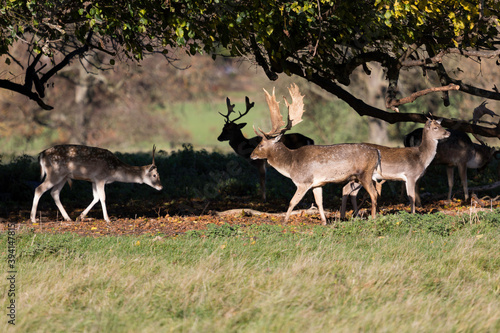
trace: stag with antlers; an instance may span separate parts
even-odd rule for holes
[[[254,102],[250,103],[249,97],[245,97],[246,107],[246,111],[243,113],[239,112],[239,117],[230,120],[230,114],[235,113],[234,109],[235,105],[231,103],[229,98],[226,98],[228,112],[226,115],[219,112],[225,119],[225,123],[222,131],[218,138],[218,141],[228,141],[233,150],[240,156],[246,160],[258,170],[260,182],[260,188],[262,200],[266,201],[266,164],[265,160],[254,160],[250,159],[250,155],[261,140],[260,136],[253,137],[249,139],[245,138],[241,130],[247,123],[237,123],[235,122],[247,114],[254,105]],[[285,146],[291,149],[296,149],[305,145],[313,145],[315,141],[299,133],[285,134],[281,139]]]
[[[322,186],[328,183],[342,183],[356,178],[365,187],[371,198],[371,216],[375,218],[377,202],[377,193],[373,183],[374,173],[380,165],[380,152],[376,149],[364,144],[311,145],[292,150],[286,147],[280,140],[283,134],[302,121],[302,116],[304,112],[303,96],[301,95],[297,86],[294,84],[288,89],[293,101],[290,105],[284,97],[285,104],[288,109],[288,119],[286,127],[279,109],[279,102],[276,101],[274,90],[271,95],[264,89],[269,107],[272,126],[272,131],[265,133],[259,127],[259,132],[254,128],[255,133],[263,139],[251,154],[251,159],[267,159],[268,163],[285,176],[291,178],[297,188],[296,192],[290,202],[285,218],[285,224],[289,219],[292,211],[308,190],[312,189],[324,226],[327,222],[322,203]]]

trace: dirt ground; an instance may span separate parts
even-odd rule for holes
[[[69,222],[62,220],[55,206],[46,211],[38,212],[42,217],[42,222],[32,223],[29,219],[29,211],[14,212],[6,219],[0,220],[0,230],[7,230],[7,222],[15,222],[17,230],[30,230],[37,233],[62,233],[69,232],[89,236],[120,235],[140,235],[145,234],[172,237],[186,232],[190,230],[201,230],[206,229],[208,224],[220,225],[225,224],[236,225],[283,224],[283,219],[288,203],[283,201],[278,201],[262,203],[254,202],[243,199],[216,201],[182,200],[168,203],[154,204],[150,203],[146,204],[140,200],[123,207],[107,206],[112,222],[108,223],[102,219],[101,212],[97,204],[84,221],[73,221]],[[492,200],[488,198],[479,199],[474,197],[471,201],[466,203],[460,200],[449,202],[445,200],[435,201],[422,207],[417,207],[417,214],[423,214],[441,212],[452,215],[500,208],[500,199]],[[307,208],[303,206],[295,210],[289,222],[290,225],[322,225],[319,214],[316,208]],[[387,204],[379,206],[378,214],[392,214],[401,211],[410,211],[409,205],[399,204]],[[339,221],[339,211],[334,209],[327,210],[328,223],[335,223]],[[77,217],[85,207],[77,208],[66,207],[71,217]],[[366,219],[369,215],[369,205],[365,203],[359,214]],[[348,219],[352,216],[352,210],[347,212]]]

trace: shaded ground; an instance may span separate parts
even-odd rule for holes
[[[97,204],[84,221],[68,222],[62,220],[55,206],[49,210],[41,212],[42,222],[33,224],[28,219],[29,211],[23,210],[12,214],[0,224],[0,230],[7,230],[7,222],[16,222],[18,230],[29,230],[34,232],[61,233],[68,232],[92,236],[115,235],[139,235],[143,234],[169,236],[175,236],[191,230],[205,230],[209,224],[221,225],[226,224],[243,226],[265,224],[283,224],[283,214],[287,207],[288,203],[284,201],[274,201],[263,203],[237,198],[238,199],[219,201],[183,200],[159,204],[155,204],[138,200],[121,207],[108,205],[108,210],[111,217],[111,224],[102,220],[102,214]],[[458,200],[448,202],[444,200],[433,202],[417,209],[417,214],[423,214],[441,212],[451,215],[488,210],[492,208],[500,208],[500,200],[496,199],[494,201],[484,198],[484,200],[473,199],[470,205]],[[315,209],[309,209],[303,204],[291,218],[289,225],[321,225],[319,214]],[[382,204],[379,208],[379,215],[392,214],[402,211],[409,211],[409,206],[402,204]],[[329,223],[339,223],[339,210],[328,210]],[[67,206],[68,213],[73,217],[78,216],[85,207],[75,209]],[[369,205],[365,203],[361,211],[361,216],[366,218],[369,214]],[[348,217],[352,217],[352,211],[348,211]],[[230,214],[220,214],[229,210]]]

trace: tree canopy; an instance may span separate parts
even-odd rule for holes
[[[452,73],[457,69],[447,67],[446,59],[450,57],[472,58],[479,62],[486,58],[494,59],[500,56],[499,42],[500,4],[496,0],[464,1],[442,0],[370,0],[348,1],[341,0],[281,1],[238,0],[234,1],[204,0],[184,0],[54,1],[32,1],[3,0],[0,10],[0,56],[13,65],[23,66],[8,52],[14,42],[21,41],[27,44],[32,55],[30,64],[26,66],[24,83],[17,83],[14,77],[0,78],[0,87],[17,91],[36,101],[44,108],[51,108],[43,102],[45,85],[53,75],[75,57],[82,59],[90,52],[99,51],[114,55],[115,59],[130,58],[140,61],[147,53],[162,52],[168,58],[170,48],[185,47],[188,53],[206,52],[215,56],[223,50],[232,56],[245,57],[262,67],[269,79],[274,80],[282,73],[303,77],[348,103],[358,114],[371,116],[392,123],[404,121],[425,122],[425,114],[399,112],[398,107],[428,93],[441,92],[445,106],[450,104],[449,91],[453,90],[487,99],[500,100],[500,93],[492,82],[491,90],[475,86],[473,82],[462,82]],[[364,102],[362,98],[347,90],[354,70],[361,67],[368,76],[372,62],[379,63],[385,70],[387,82],[385,111]],[[438,78],[437,84],[404,97],[399,95],[398,88],[401,71],[417,67],[421,76],[433,74]],[[500,126],[486,126],[444,118],[443,125],[490,137],[500,137]],[[42,55],[50,59],[50,64],[40,62]]]

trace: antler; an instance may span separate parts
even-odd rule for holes
[[[272,129],[269,133],[265,133],[259,127],[259,131],[267,138],[280,135],[291,129],[295,125],[302,121],[302,115],[304,111],[303,97],[300,93],[297,84],[292,84],[290,88],[288,88],[290,94],[292,98],[292,104],[288,103],[284,96],[285,104],[289,110],[288,117],[287,127],[281,128],[286,125],[279,110],[279,102],[276,101],[274,87],[273,90],[272,96],[264,89],[266,96],[266,100],[270,110]],[[254,127],[254,130],[259,136],[263,136],[257,132]]]
[[[485,114],[492,116],[490,117],[499,116],[496,113],[486,107],[487,102],[483,101],[480,105],[473,110],[473,119],[471,120],[473,124],[480,122],[486,123],[490,124],[495,125],[494,123],[479,120],[482,116],[487,115]]]
[[[302,115],[304,111],[303,95],[301,95],[298,87],[296,84],[292,84],[288,89],[290,94],[292,98],[292,104],[288,104],[288,103],[285,97],[283,97],[285,101],[285,105],[286,105],[289,111],[288,116],[288,121],[287,125],[286,130],[288,130],[302,121]]]
[[[227,115],[225,115],[220,112],[218,113],[222,115],[222,116],[226,118],[226,123],[232,123],[246,115],[249,111],[254,105],[255,104],[254,102],[250,103],[249,99],[246,95],[245,99],[246,105],[246,110],[243,114],[239,111],[240,116],[232,120],[229,120],[229,116],[230,114],[235,112],[234,109],[235,105],[230,103],[230,100],[227,96],[226,101],[228,111]]]
[[[229,115],[234,112],[234,107],[235,105],[230,103],[230,100],[228,96],[226,99],[226,102],[228,111],[227,115],[225,115],[220,112],[218,113],[225,118],[225,122],[227,123],[232,122],[229,119]]]
[[[156,145],[153,145],[152,161],[152,165],[155,165],[155,157]]]

